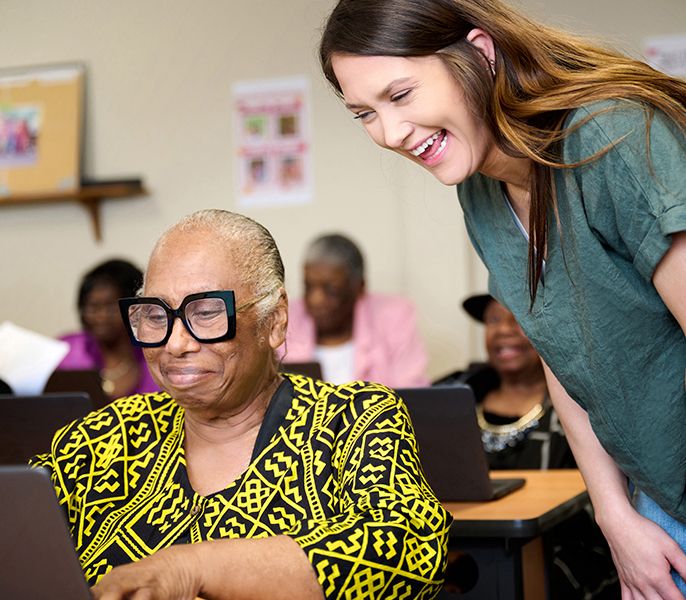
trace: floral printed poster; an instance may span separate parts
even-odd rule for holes
[[[239,208],[246,208],[301,204],[312,201],[312,174],[311,157],[309,81],[304,77],[238,82],[233,86],[233,93],[236,148],[236,160],[237,204]]]

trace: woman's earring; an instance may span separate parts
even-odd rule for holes
[[[488,60],[492,74],[495,76],[495,61],[494,59],[490,59]]]

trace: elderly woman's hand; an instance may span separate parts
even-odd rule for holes
[[[100,580],[100,582],[91,589],[95,600],[118,600],[122,599],[139,600],[192,600],[196,598],[200,587],[200,583],[197,557],[192,546],[180,545],[162,550],[151,556],[137,562],[117,567]]]
[[[216,599],[269,600],[324,600],[323,592],[310,562],[298,544],[291,538],[282,535],[259,539],[225,539],[168,547],[138,562],[114,568],[92,589],[95,600],[193,600],[199,596]]]

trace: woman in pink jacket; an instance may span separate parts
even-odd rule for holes
[[[323,379],[335,383],[357,380],[375,381],[391,387],[407,387],[429,385],[426,369],[428,361],[425,347],[417,329],[415,308],[410,301],[397,296],[370,294],[365,291],[364,264],[361,252],[352,240],[340,234],[319,236],[308,248],[304,260],[304,298],[291,303],[289,311],[289,330],[283,358],[285,371],[289,362],[317,361],[321,364]]]

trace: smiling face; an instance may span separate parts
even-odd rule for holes
[[[346,266],[321,261],[308,263],[304,268],[304,298],[307,311],[314,321],[318,342],[323,343],[328,339],[334,339],[338,340],[348,338],[352,336],[355,303],[363,291],[363,282],[355,280]]]
[[[99,344],[110,345],[129,339],[116,302],[123,295],[115,284],[107,281],[103,281],[95,284],[85,297],[83,303],[79,308],[81,321],[84,329],[93,335]]]
[[[346,105],[365,128],[372,139],[379,145],[397,152],[430,171],[438,180],[447,185],[456,185],[483,168],[490,155],[495,152],[491,136],[485,124],[470,110],[461,87],[438,56],[415,57],[365,56],[337,54],[332,57],[332,66],[341,88]]]
[[[513,314],[493,299],[487,306],[483,314],[483,321],[485,325],[485,343],[488,356],[488,361],[498,373],[514,375],[526,372],[537,372],[542,368],[539,356],[517,323]]]
[[[236,337],[228,341],[210,344],[197,342],[189,333],[179,319],[175,319],[171,336],[163,347],[143,349],[154,380],[183,407],[209,418],[234,414],[250,403],[274,382],[276,375],[273,352],[283,341],[283,332],[271,315],[259,322],[255,307],[251,306],[237,314]],[[255,292],[242,281],[230,248],[209,231],[197,229],[173,233],[151,258],[146,277],[143,295],[162,298],[170,307],[177,308],[186,296],[192,293],[215,290],[234,290],[237,307],[255,298]],[[274,314],[287,310],[285,301],[277,306]]]

